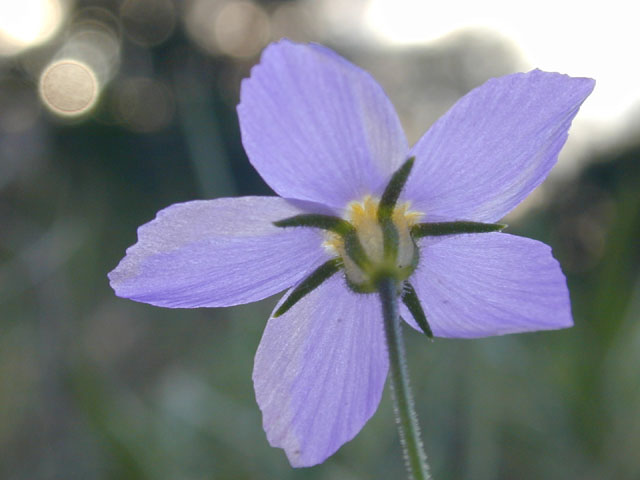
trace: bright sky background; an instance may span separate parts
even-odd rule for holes
[[[603,138],[627,122],[630,112],[640,113],[640,66],[638,50],[640,43],[640,29],[638,25],[637,3],[627,0],[590,1],[538,0],[534,2],[521,2],[510,0],[450,0],[435,2],[424,0],[369,0],[365,11],[364,28],[382,41],[397,45],[426,44],[463,28],[474,27],[490,28],[513,40],[522,53],[525,66],[570,74],[595,78],[597,82],[596,89],[581,111],[579,121],[604,128],[599,132]]]
[[[400,46],[429,44],[466,28],[490,29],[513,41],[522,54],[523,69],[534,68],[596,78],[596,88],[576,119],[574,131],[580,131],[582,138],[610,146],[634,131],[636,118],[640,113],[640,64],[637,60],[640,41],[636,3],[628,0],[542,0],[522,2],[510,0],[443,0],[439,2],[423,0],[321,0],[317,3],[330,6],[323,13],[342,23],[345,29],[383,43]],[[25,49],[46,42],[60,29],[70,0],[0,0],[0,57],[17,54]],[[268,23],[267,14],[247,0],[230,4],[229,18],[217,23],[212,20],[214,12],[199,12],[207,25],[215,30],[217,40],[226,31],[220,26],[232,22],[230,14],[255,10],[262,15],[262,24]],[[261,48],[264,38],[245,52],[237,50],[237,44],[220,44],[217,49],[231,55],[252,56]],[[219,4],[212,0],[194,0],[194,4],[213,7]],[[253,13],[245,26],[257,31]],[[235,26],[237,31],[242,39],[247,39],[246,30]],[[170,0],[144,0],[150,4],[164,4]],[[308,4],[316,4],[316,0],[309,0]]]

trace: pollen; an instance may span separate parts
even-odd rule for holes
[[[352,224],[358,232],[360,239],[366,243],[366,238],[369,237],[373,238],[378,236],[380,228],[377,219],[377,215],[379,199],[366,194],[362,201],[353,201],[348,204],[344,218]],[[392,219],[399,232],[407,231],[423,217],[423,213],[410,210],[410,202],[405,202],[396,206],[392,215]],[[328,232],[327,237],[323,245],[328,251],[334,254],[338,254],[343,248],[343,237],[334,233]]]
[[[368,195],[360,201],[350,202],[347,206],[344,218],[354,227],[361,245],[369,261],[370,269],[364,270],[356,264],[353,259],[349,257],[346,251],[343,236],[332,232],[327,232],[324,247],[333,255],[339,255],[342,259],[347,280],[351,286],[366,292],[373,288],[373,277],[381,270],[398,272],[398,279],[407,276],[414,270],[417,259],[417,249],[410,233],[411,226],[417,223],[423,216],[422,212],[412,211],[408,202],[396,205],[391,217],[398,235],[398,251],[392,265],[384,257],[384,241],[383,232],[378,219],[379,199]]]

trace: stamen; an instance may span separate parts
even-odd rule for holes
[[[411,234],[410,228],[422,214],[410,211],[408,202],[397,206],[399,197],[411,171],[414,163],[414,156],[404,162],[392,176],[380,200],[367,195],[360,202],[355,201],[348,204],[344,219],[328,215],[316,214],[303,214],[284,219],[273,223],[276,227],[305,227],[318,228],[328,231],[323,246],[340,259],[340,267],[344,268],[347,283],[353,291],[360,293],[371,293],[377,291],[377,282],[382,278],[393,278],[399,282],[406,280],[414,271],[419,260],[419,252]],[[325,265],[316,271],[291,293],[289,297],[274,315],[279,316],[309,291],[323,281],[325,274],[329,276],[335,272],[336,267]]]

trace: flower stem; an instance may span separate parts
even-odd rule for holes
[[[404,342],[400,327],[400,321],[398,309],[399,300],[397,281],[392,278],[384,278],[378,284],[378,289],[381,301],[389,356],[391,381],[394,405],[401,443],[410,479],[419,480],[427,480],[431,478],[420,436],[418,421],[415,411],[414,402],[410,389]]]

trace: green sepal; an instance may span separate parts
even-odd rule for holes
[[[403,302],[410,312],[418,325],[428,338],[433,339],[433,334],[416,292],[412,285],[408,282],[404,283],[402,300]]]
[[[318,228],[336,233],[342,237],[347,255],[362,269],[367,269],[369,266],[369,261],[365,251],[360,241],[356,231],[352,224],[341,218],[328,215],[318,214],[302,214],[274,222],[274,226],[283,228],[292,227],[305,227]]]
[[[343,236],[345,250],[348,257],[362,270],[367,271],[370,266],[370,261],[358,236],[358,235],[354,228],[353,231]]]
[[[379,204],[378,211],[378,219],[381,223],[386,218],[391,218],[398,199],[405,185],[414,163],[416,157],[409,157],[402,165],[392,176],[384,191]]]
[[[399,245],[399,235],[398,231],[390,217],[389,217],[379,220],[383,236],[383,250],[385,259],[394,263],[398,253]]]
[[[331,231],[341,235],[346,235],[354,231],[354,227],[347,221],[341,218],[328,215],[318,214],[302,214],[274,222],[272,223],[277,227],[309,227],[318,228]]]
[[[416,224],[411,227],[411,235],[415,238],[421,238],[427,236],[438,236],[471,233],[486,233],[500,231],[507,227],[507,225],[466,221],[456,221],[454,222],[422,223]]]
[[[326,262],[315,270],[300,283],[289,295],[273,315],[274,318],[280,316],[286,312],[305,296],[321,285],[325,281],[335,274],[342,267],[342,261],[338,256]]]

